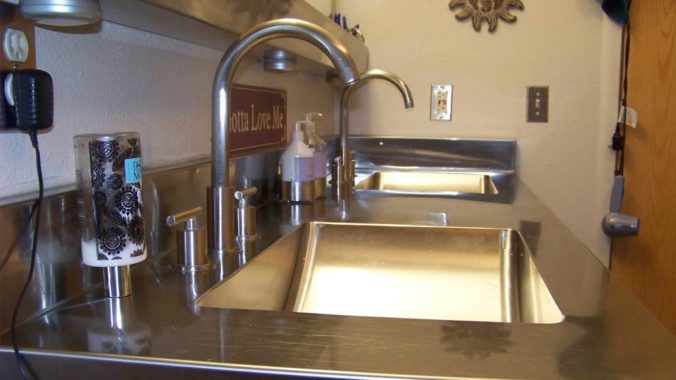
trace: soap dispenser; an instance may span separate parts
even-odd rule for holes
[[[326,189],[327,165],[328,144],[317,135],[314,121],[312,119],[313,116],[324,116],[320,113],[307,113],[305,116],[305,120],[300,123],[305,133],[305,142],[309,148],[313,150],[314,172],[314,191],[315,199],[317,199],[325,197]]]
[[[297,121],[291,136],[291,142],[281,156],[281,199],[290,203],[309,202],[314,201],[314,152],[304,143],[305,137],[302,128],[303,121]]]

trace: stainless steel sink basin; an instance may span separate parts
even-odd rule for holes
[[[459,193],[493,195],[499,193],[489,174],[477,173],[466,173],[431,171],[383,171],[374,173],[358,183],[354,188],[357,191],[374,191],[398,195],[442,196],[455,195]]]
[[[463,228],[426,226],[311,222],[304,225],[275,243],[246,266],[207,292],[196,301],[199,306],[208,307],[269,310],[360,316],[503,322],[558,323],[564,318],[541,277],[525,244],[516,231],[505,229]]]

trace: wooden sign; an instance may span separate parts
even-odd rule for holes
[[[286,145],[287,129],[286,125],[287,111],[287,103],[286,90],[248,86],[235,84],[232,88],[231,109],[229,128],[230,146],[230,153],[235,154],[248,153]]]

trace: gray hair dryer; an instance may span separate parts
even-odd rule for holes
[[[607,235],[612,237],[627,236],[633,236],[638,234],[640,221],[638,217],[620,213],[620,209],[622,204],[624,185],[624,175],[616,175],[615,177],[611,194],[610,205],[610,213],[605,216],[602,222],[603,231]]]

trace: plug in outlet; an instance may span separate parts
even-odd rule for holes
[[[451,120],[452,111],[452,85],[431,85],[431,97],[430,120]]]
[[[24,62],[27,60],[29,51],[29,44],[25,33],[20,30],[9,28],[5,32],[3,38],[3,52],[8,61],[15,62]]]

